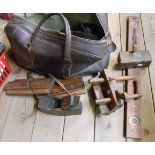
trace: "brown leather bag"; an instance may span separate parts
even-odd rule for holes
[[[109,58],[111,53],[116,49],[115,45],[112,41],[108,26],[107,14],[91,14],[93,17],[94,15],[100,25],[96,27],[95,23],[85,23],[79,28],[73,30],[72,25],[71,28],[68,19],[63,14],[57,13],[53,13],[45,15],[38,25],[34,24],[28,20],[24,18],[18,16],[14,16],[9,22],[5,28],[5,31],[8,38],[12,47],[13,53],[15,57],[17,64],[22,67],[32,71],[47,75],[50,73],[54,75],[59,78],[68,78],[73,76],[82,75],[89,75],[95,73],[104,69],[108,67]],[[58,15],[63,22],[64,26],[64,30],[60,31],[51,31],[41,28],[42,24],[49,18],[54,15]],[[73,16],[76,14],[72,14]]]

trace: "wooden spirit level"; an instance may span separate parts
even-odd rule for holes
[[[126,91],[129,95],[126,106],[125,107],[126,120],[125,129],[125,136],[128,138],[138,139],[142,139],[143,134],[142,129],[142,102],[141,95],[142,97],[141,90],[141,78],[140,80],[141,74],[141,69],[140,68],[145,67],[147,67],[149,66],[151,62],[151,58],[149,52],[147,51],[140,51],[140,18],[138,17],[134,17],[134,16],[128,18],[128,30],[127,34],[128,34],[127,50],[131,52],[122,52],[124,56],[127,55],[129,55],[129,57],[132,57],[132,61],[137,65],[138,68],[133,68],[126,70],[126,75],[134,76],[136,78],[133,80],[131,80],[126,83]],[[123,62],[126,58],[121,57],[122,61]],[[134,93],[136,95],[130,95]],[[135,58],[135,59],[133,58],[134,56]],[[133,66],[133,67],[137,67],[135,66]]]

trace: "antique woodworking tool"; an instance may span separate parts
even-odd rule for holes
[[[142,97],[141,90],[141,79],[140,81],[141,73],[141,69],[139,68],[147,67],[149,66],[152,60],[151,59],[150,53],[147,51],[140,51],[140,18],[138,17],[129,17],[127,21],[128,30],[127,35],[128,35],[127,42],[127,50],[129,51],[124,52],[120,52],[119,59],[118,57],[118,62],[119,68],[127,68],[129,69],[125,71],[127,76],[132,76],[135,78],[132,80],[130,80],[126,82],[126,91],[129,95],[127,98],[127,104],[125,104],[125,121],[126,119],[125,126],[125,136],[128,138],[138,139],[142,139],[143,134],[142,129],[142,118],[141,114],[142,110],[142,102],[141,95]],[[122,97],[126,98],[126,94],[123,94]],[[119,93],[116,94],[120,95]],[[132,67],[137,67],[135,68]],[[133,95],[130,94],[135,94]]]
[[[21,79],[15,80],[11,82],[8,82],[5,87],[6,93],[8,95],[44,95],[50,94],[50,96],[60,97],[67,96],[68,96],[68,92],[61,86],[57,83],[55,82],[53,87],[51,90],[51,86],[52,84],[50,78],[35,78],[30,80],[28,79]],[[79,95],[85,93],[85,89],[82,77],[77,77],[73,78],[61,80],[60,81],[69,92],[70,94]]]
[[[72,115],[80,115],[82,112],[82,105],[80,101],[80,96],[74,95],[73,96],[70,92],[61,81],[56,78],[51,74],[50,73],[49,77],[53,86],[50,87],[54,87],[54,83],[56,82],[62,89],[66,91],[68,95],[60,98],[61,97],[51,97],[50,94],[41,96],[40,95],[36,95],[34,96],[35,98],[38,102],[38,107],[40,110],[41,111],[48,114],[61,116]]]
[[[36,101],[37,106],[39,110],[45,113],[52,115],[66,116],[67,115],[78,115],[82,113],[82,105],[80,101],[80,96],[77,96],[84,93],[85,93],[84,83],[83,82],[82,77],[77,77],[69,79],[60,80],[56,79],[53,75],[49,75],[49,78],[33,78],[30,72],[27,75],[27,79],[21,79],[10,82],[5,86],[6,94],[9,95],[33,95],[33,96]]]
[[[116,95],[117,97],[122,99],[123,100],[127,102],[128,100],[133,99],[137,99],[143,96],[141,95],[143,94],[135,94],[129,95],[125,92],[122,93],[116,90]]]
[[[80,115],[82,112],[82,105],[80,101],[80,96],[74,95],[70,95],[60,98],[62,99],[58,98],[54,98],[48,95],[43,95],[45,96],[37,96],[38,104],[38,109],[43,112],[51,115],[65,116],[72,115]]]
[[[93,91],[95,95],[95,103],[96,105],[99,109],[102,114],[109,114],[115,111],[121,107],[122,107],[123,103],[123,101],[126,101],[134,99],[136,100],[142,96],[142,94],[133,92],[131,95],[130,93],[130,95],[125,92],[119,92],[117,89],[117,82],[126,81],[131,81],[135,80],[135,77],[133,76],[127,76],[115,77],[112,75],[112,71],[109,70],[111,69],[105,69],[104,71],[97,76],[93,78],[89,81],[92,85]]]
[[[139,50],[138,47],[139,41],[140,43],[139,36],[139,30],[138,28],[140,23],[137,21],[140,20],[139,17],[129,17],[128,24],[128,42],[128,46],[127,44],[128,51],[123,51],[119,53],[118,60],[118,66],[116,66],[120,69],[138,68],[142,68],[149,67],[152,61],[151,55],[149,51],[147,50]]]
[[[129,96],[125,93],[121,93],[118,91],[117,90],[117,82],[124,81],[132,80],[135,78],[132,76],[128,76],[114,77],[111,72],[110,69],[105,69],[102,73],[98,74],[98,76],[91,79],[90,80],[89,82],[92,84],[93,91],[95,95],[95,103],[96,105],[99,109],[102,114],[109,114],[115,111],[121,107],[122,107],[123,103],[122,99],[123,100],[126,100],[131,98],[135,98],[137,94],[134,94]]]

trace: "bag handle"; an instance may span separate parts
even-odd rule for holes
[[[46,15],[45,15],[36,28],[33,34],[32,35],[30,42],[30,47],[32,47],[33,42],[35,39],[42,25],[48,18],[52,16],[57,15],[61,18],[64,24],[65,28],[65,42],[64,57],[64,61],[65,61],[70,64],[71,62],[71,33],[70,26],[67,19],[66,18],[63,14],[59,13],[51,13]]]

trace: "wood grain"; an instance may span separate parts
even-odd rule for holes
[[[155,141],[155,120],[154,109],[155,105],[153,103],[155,100],[155,63],[155,52],[154,54],[155,46],[155,14],[143,14],[141,15],[142,21],[143,31],[145,42],[146,49],[150,51],[152,58],[153,61],[152,62],[148,70],[149,74],[150,82],[149,80],[151,86],[148,87],[146,83],[142,83],[145,88],[145,91],[147,92],[148,89],[151,89],[152,91],[152,93],[148,92],[149,93],[146,93],[146,96],[144,99],[144,103],[145,105],[143,108],[143,112],[145,124],[144,131],[144,140],[147,141]],[[144,76],[145,75],[145,71],[143,71]],[[145,79],[145,76],[141,78]],[[152,100],[153,98],[153,102]],[[145,117],[146,116],[148,117]]]
[[[133,99],[128,100],[127,105],[125,111],[126,109],[126,132],[125,136],[128,138],[132,138],[141,140],[143,136],[142,125],[142,98],[139,98],[135,100]],[[141,39],[140,36],[140,26],[141,20],[140,22],[140,17],[136,16],[135,18],[130,16],[126,20],[128,29],[127,30],[127,50],[130,51],[135,51],[140,50]],[[135,93],[141,93],[141,69],[139,68],[133,68],[129,69],[127,74],[131,76],[135,76],[136,85],[134,85],[133,81],[127,81],[127,86],[126,90],[128,94],[128,95],[132,95]],[[136,117],[139,123],[136,125],[132,125],[131,119],[132,119]],[[134,24],[136,24],[137,25],[135,29],[133,28]],[[133,41],[134,35],[136,36],[134,42]],[[136,90],[136,92],[133,91]],[[133,31],[135,30],[136,32]]]
[[[34,126],[30,141],[41,142],[39,141],[51,142],[49,141],[54,142],[58,142],[62,141],[63,132],[64,120],[65,117],[63,116],[57,116],[46,114],[37,110],[36,118],[34,124]],[[41,77],[40,75],[39,77]]]
[[[1,141],[30,141],[31,136],[35,119],[35,115],[31,116],[33,117],[29,117],[27,116],[33,112],[33,109],[34,101],[32,97],[20,96],[14,96],[11,102],[9,103],[11,104],[6,121],[4,125],[4,127],[3,131],[1,135]],[[22,70],[20,74],[19,78],[25,78],[25,70]]]
[[[64,116],[54,116],[43,113],[39,111],[38,112],[36,118],[35,124],[34,125],[34,129],[32,135],[31,141],[39,142],[43,141],[46,142],[50,141],[48,142],[58,142],[62,141],[63,130],[64,120]]]
[[[142,92],[141,93],[143,94],[142,101],[142,115],[143,125],[142,125],[144,132],[143,141],[148,141],[152,139],[155,139],[154,136],[155,132],[153,131],[155,123],[154,122],[155,118],[154,114],[153,105],[152,95],[150,81],[148,69],[146,68],[141,71],[141,88]],[[140,14],[120,14],[121,28],[121,36],[122,50],[125,51],[126,49],[126,18],[129,16],[139,16],[140,18]],[[140,49],[145,49],[143,34],[142,27],[140,29],[140,41],[141,39]],[[134,141],[131,139],[127,139],[127,141]],[[147,112],[146,114],[146,110],[148,110]]]
[[[89,141],[94,141],[94,114],[93,109],[90,101],[89,100],[87,95],[88,93],[90,96],[89,92],[90,88],[90,84],[88,83],[88,79],[90,79],[89,75],[88,77],[84,77],[85,84],[86,86],[87,94],[86,94],[82,95],[81,94],[82,109],[82,115],[74,116],[67,116],[65,120],[64,132],[63,137],[63,141],[82,141],[87,142],[85,141],[91,142]]]
[[[4,126],[6,122],[11,104],[12,100],[13,100],[13,96],[6,96],[5,92],[3,90],[5,84],[9,81],[14,80],[19,77],[19,75],[21,71],[21,69],[17,66],[15,64],[10,57],[9,58],[7,54],[6,57],[7,55],[7,59],[9,63],[9,64],[13,70],[12,71],[10,75],[3,85],[2,87],[1,85],[0,92],[0,141],[1,139],[2,133],[4,129]],[[0,19],[0,42],[6,43],[5,44],[8,50],[10,47],[10,45],[6,36],[3,30],[4,30],[4,28],[7,23],[7,22]]]
[[[120,109],[113,114],[106,116],[95,116],[96,119],[94,119],[94,109],[91,97],[88,100],[87,95],[82,95],[81,99],[83,106],[83,112],[81,116],[67,116],[65,120],[63,116],[53,116],[49,115],[39,112],[35,115],[33,115],[23,123],[23,117],[19,116],[24,111],[23,104],[27,103],[27,110],[29,113],[32,111],[32,107],[30,105],[34,103],[33,98],[25,97],[17,97],[7,96],[3,93],[1,87],[0,92],[0,131],[2,134],[2,138],[0,141],[66,141],[125,141],[125,138],[123,136],[123,115],[124,111],[123,108]],[[142,23],[143,29],[146,48],[151,51],[153,61],[149,69],[143,69],[141,75],[142,82],[143,104],[142,110],[143,114],[143,124],[144,136],[143,141],[155,141],[155,120],[154,107],[152,97],[154,98],[155,90],[154,76],[155,66],[154,42],[155,42],[155,14],[142,14]],[[117,56],[119,52],[126,49],[126,29],[125,20],[127,16],[132,15],[136,15],[141,16],[138,14],[109,14],[109,26],[112,37],[117,46],[116,52],[111,55],[110,63],[109,68],[113,69],[116,76],[121,76],[123,72],[114,70],[115,64],[117,60]],[[9,60],[10,64],[14,70],[9,77],[7,81],[11,81],[18,78],[21,71],[14,63],[10,58]],[[7,40],[3,30],[4,24],[0,19],[0,40],[6,43],[8,49],[10,46]],[[121,91],[123,88],[123,84],[120,83],[117,88]],[[145,50],[144,39],[142,45],[141,43],[141,48]],[[141,29],[141,38],[143,38],[143,34]],[[150,84],[150,83],[152,83],[152,88]],[[12,123],[15,122],[15,125]],[[13,127],[13,130],[10,129]],[[28,130],[28,133],[25,132]]]
[[[96,116],[95,131],[95,141],[123,141],[125,140],[123,136],[123,117],[124,111],[123,106],[122,108],[113,113],[109,115],[102,115]],[[117,77],[123,76],[122,75],[122,71],[115,70],[115,66],[117,62],[117,57],[120,51],[121,51],[120,32],[120,27],[119,14],[108,14],[109,20],[109,27],[112,37],[112,38],[115,43],[117,47],[117,51],[112,54],[111,55],[109,66],[109,70],[110,68],[113,72],[113,75]],[[123,85],[122,83],[118,83],[117,88],[120,91],[124,90],[123,89]]]

